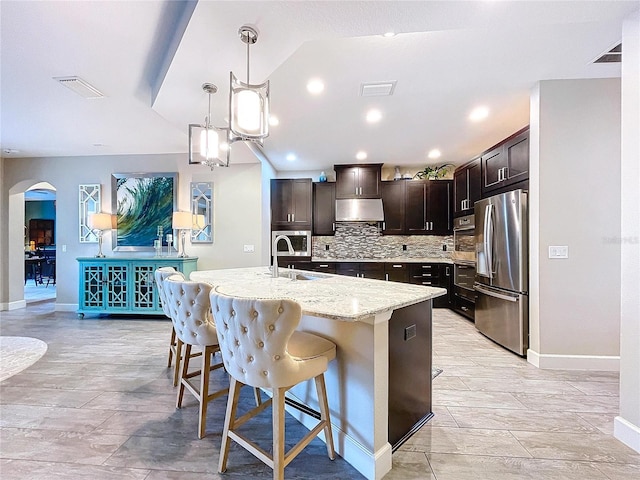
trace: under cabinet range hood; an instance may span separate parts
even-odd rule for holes
[[[336,221],[341,222],[380,222],[384,221],[384,217],[382,199],[336,199]]]

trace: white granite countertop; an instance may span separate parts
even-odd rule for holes
[[[267,266],[203,271],[193,271],[190,276],[192,280],[208,282],[215,286],[217,291],[224,294],[243,297],[266,298],[290,298],[301,304],[303,314],[313,316],[345,321],[360,321],[376,314],[418,303],[446,294],[446,289],[441,288],[335,275],[280,268],[281,277],[273,278]],[[290,276],[292,272],[318,278],[315,280],[291,280]]]
[[[317,262],[338,263],[342,262],[371,263],[440,263],[453,264],[453,260],[449,258],[409,258],[405,257],[385,258],[380,259],[376,258],[351,258],[337,259],[333,258],[329,259],[325,258],[312,257],[310,261]]]

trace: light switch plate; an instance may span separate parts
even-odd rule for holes
[[[244,253],[253,253],[255,250],[254,245],[244,245],[243,250]]]
[[[548,255],[550,259],[553,259],[568,258],[568,246],[549,246],[549,253]]]

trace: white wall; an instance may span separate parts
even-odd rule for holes
[[[620,414],[616,419],[614,425],[614,433],[616,437],[640,453],[640,258],[640,134],[640,52],[640,10],[625,20],[622,35],[624,50],[622,68],[622,176],[621,193],[622,197],[621,248],[621,271],[620,364]]]
[[[620,271],[620,244],[618,240],[620,229],[620,176],[621,94],[620,79],[589,79],[541,81],[532,96],[531,120],[532,144],[530,216],[531,236],[531,268],[532,274],[530,319],[532,335],[529,359],[541,367],[556,368],[619,369]],[[569,259],[548,259],[549,245],[568,245]]]
[[[185,154],[139,155],[13,159],[4,159],[2,202],[7,202],[8,208],[0,210],[2,226],[8,225],[8,248],[0,249],[0,272],[3,288],[0,299],[2,305],[15,304],[21,298],[24,279],[20,274],[24,269],[23,252],[24,190],[37,182],[47,181],[57,189],[56,243],[57,247],[57,309],[75,309],[78,302],[78,270],[76,257],[96,255],[98,244],[80,244],[78,237],[78,184],[100,183],[102,187],[102,210],[111,213],[111,174],[131,172],[178,172],[178,210],[190,210],[190,181],[213,181],[214,244],[191,245],[187,239],[187,254],[199,257],[198,268],[204,269],[262,265],[263,233],[262,171],[259,163],[234,163],[228,168],[211,170],[201,166],[188,166]],[[126,255],[119,252],[112,252],[110,236],[106,235],[103,249],[107,255]],[[244,244],[255,245],[255,253],[243,253]],[[239,155],[252,155],[239,149]],[[66,245],[66,252],[61,251]]]

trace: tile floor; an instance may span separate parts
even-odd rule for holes
[[[39,302],[20,310],[0,313],[0,335],[34,336],[48,343],[48,352],[37,363],[0,384],[0,477],[4,480],[94,479],[199,480],[232,478],[269,479],[272,471],[234,444],[227,473],[219,476],[216,471],[226,396],[210,404],[206,438],[197,440],[196,402],[187,395],[183,409],[175,410],[175,394],[165,362],[170,324],[165,320],[108,317],[77,319],[73,313],[53,312],[53,302]],[[478,479],[591,479],[616,480],[640,478],[640,455],[613,438],[611,425],[618,410],[618,375],[606,372],[541,371],[478,334],[471,323],[452,312],[438,308],[434,316],[434,365],[445,370],[434,381],[434,418],[393,455],[394,468],[384,479],[422,479],[455,480]],[[324,445],[316,439],[286,470],[286,479],[361,479],[357,471],[340,459],[329,462]],[[305,430],[289,417],[287,426],[291,441]],[[261,421],[261,443],[270,438],[268,411]],[[213,382],[224,384],[224,375],[214,376]],[[244,401],[251,402],[251,391],[246,389]]]

